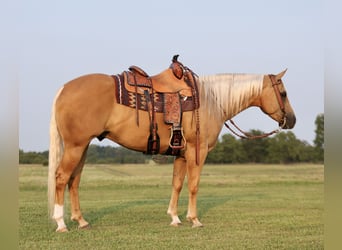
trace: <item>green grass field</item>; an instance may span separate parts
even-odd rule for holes
[[[84,216],[92,226],[90,230],[77,230],[77,224],[70,221],[70,206],[68,194],[66,198],[66,214],[65,219],[70,232],[62,234],[54,232],[56,225],[48,219],[47,204],[47,167],[32,165],[19,166],[19,249],[26,249],[324,249],[324,225],[323,220],[324,204],[324,167],[320,165],[299,165],[207,165],[203,168],[198,199],[199,218],[205,227],[192,229],[190,224],[185,220],[187,205],[187,188],[185,184],[180,198],[179,211],[183,225],[177,228],[168,226],[171,220],[166,213],[171,192],[172,165],[86,165],[82,177],[80,191],[81,206]]]

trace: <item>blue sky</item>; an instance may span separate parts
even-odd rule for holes
[[[265,1],[184,1],[65,1],[51,2],[39,1],[22,1],[19,11],[19,30],[14,34],[18,37],[20,50],[16,51],[19,61],[19,147],[27,151],[42,151],[48,149],[49,139],[48,135],[52,101],[58,89],[66,82],[81,75],[97,72],[111,74],[120,73],[133,64],[140,66],[151,75],[156,74],[168,67],[173,54],[180,54],[180,60],[200,75],[223,73],[278,73],[288,67],[287,73],[283,79],[291,102],[297,116],[297,124],[293,131],[299,139],[312,143],[315,136],[315,119],[318,113],[324,113],[324,49],[322,37],[322,1]],[[244,130],[257,129],[265,131],[272,130],[278,125],[255,107],[238,115],[235,120]],[[113,145],[106,141],[100,145]]]

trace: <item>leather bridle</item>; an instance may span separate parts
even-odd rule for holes
[[[282,125],[279,127],[283,128],[285,126],[286,122],[286,115],[285,106],[279,89],[278,85],[282,84],[282,80],[280,79],[276,80],[276,79],[275,75],[270,75],[272,74],[268,75],[271,80],[272,84],[272,86],[274,90],[278,103],[283,114],[282,121],[281,120]]]
[[[272,83],[272,86],[274,90],[279,106],[283,114],[281,121],[281,124],[278,129],[276,129],[268,133],[266,133],[259,135],[253,135],[242,130],[230,119],[229,122],[243,135],[241,135],[236,132],[225,122],[224,125],[234,134],[239,137],[243,139],[255,139],[264,138],[276,133],[280,132],[284,127],[286,124],[286,115],[285,106],[282,98],[282,94],[280,92],[278,85],[282,84],[282,80],[280,79],[276,80],[276,76],[271,74],[268,75]]]

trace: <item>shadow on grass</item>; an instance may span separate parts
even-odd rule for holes
[[[164,200],[157,199],[153,200],[149,199],[150,200],[137,200],[125,202],[97,209],[93,208],[91,212],[84,213],[84,216],[88,222],[92,225],[96,224],[101,221],[105,219],[107,217],[111,217],[115,222],[115,219],[120,217],[121,216],[125,216],[123,217],[129,218],[132,211],[132,210],[136,210],[143,211],[145,207],[146,209],[147,210],[152,206],[158,206],[158,207],[163,205],[167,202]],[[141,215],[145,218],[147,216]],[[139,207],[139,209],[136,209],[137,208],[135,207]]]
[[[91,212],[84,213],[84,217],[88,220],[91,225],[101,224],[104,219],[109,218],[116,224],[122,223],[125,219],[142,221],[146,219],[160,221],[160,215],[163,214],[167,218],[166,212],[168,204],[168,200],[162,199],[150,199],[146,200],[137,200],[125,202],[97,209],[93,208]],[[260,199],[264,195],[248,194],[242,194],[238,195],[212,196],[198,197],[198,204],[199,218],[204,216],[214,208],[224,206],[224,204],[228,202],[232,203],[241,200]],[[186,218],[188,199],[185,197],[179,199],[179,217],[183,222]],[[165,211],[160,213],[160,209]],[[133,211],[135,215],[132,215]]]

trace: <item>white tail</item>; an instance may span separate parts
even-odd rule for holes
[[[50,136],[49,159],[48,182],[48,197],[49,215],[50,219],[53,214],[55,200],[56,182],[56,178],[55,174],[60,161],[63,154],[63,143],[57,127],[55,116],[55,107],[56,101],[61,92],[63,88],[61,88],[58,92],[54,100],[52,110],[50,125]]]

